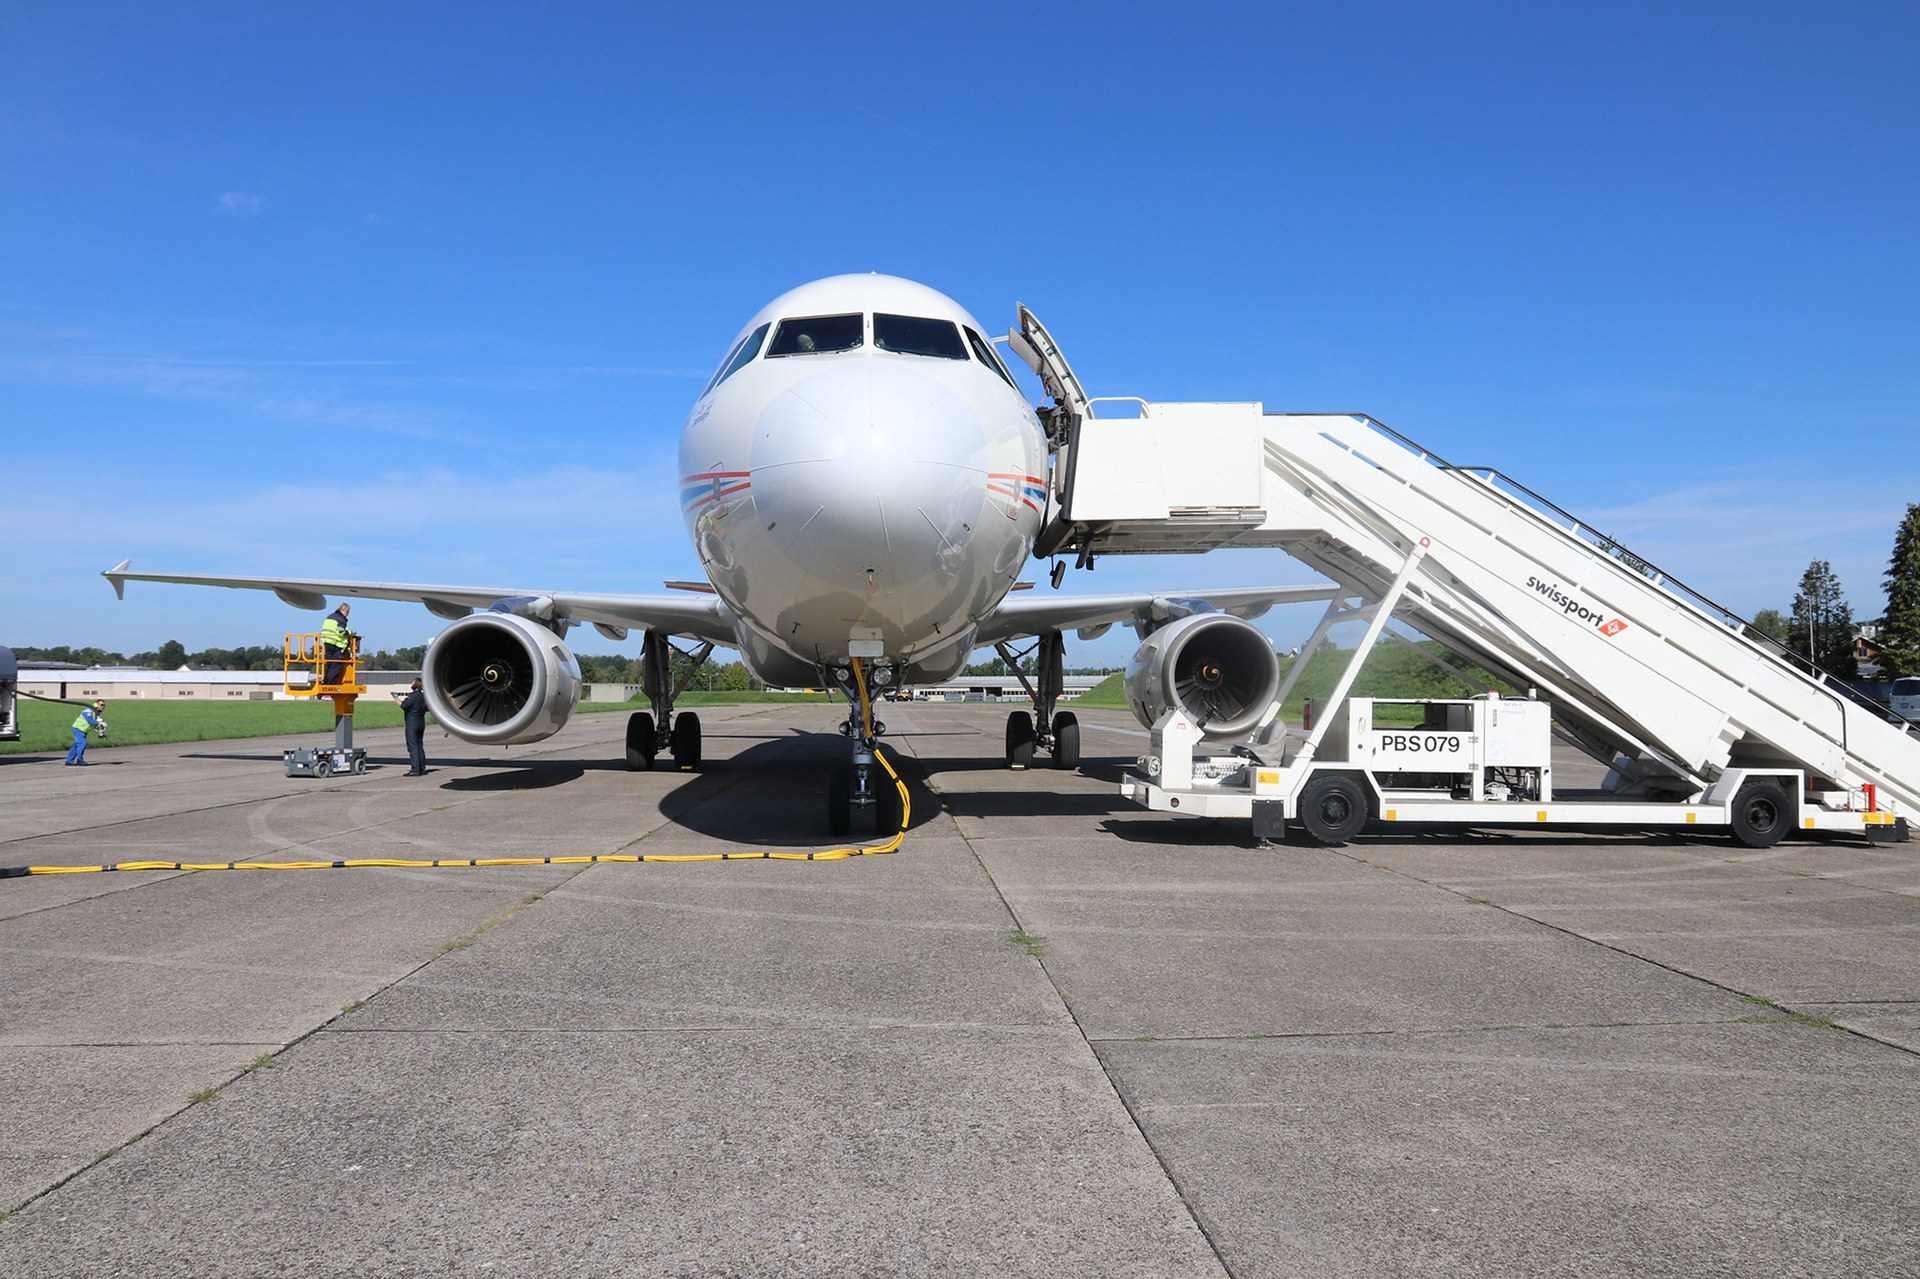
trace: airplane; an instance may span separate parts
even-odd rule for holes
[[[1129,702],[1145,726],[1176,704],[1223,732],[1254,727],[1280,683],[1272,642],[1249,621],[1277,603],[1329,599],[1332,586],[1261,587],[1160,594],[1028,595],[1019,579],[1061,497],[1079,387],[1045,331],[1026,309],[1005,341],[1040,377],[1053,405],[1032,407],[978,321],[949,297],[911,279],[852,273],[810,282],[776,297],[746,322],[693,406],[679,443],[683,521],[708,580],[670,584],[670,595],[195,574],[131,573],[129,560],[103,572],[122,599],[128,580],[265,590],[298,609],[324,610],[328,595],[416,602],[451,622],[430,644],[423,662],[424,693],[439,724],[466,741],[503,746],[539,741],[561,730],[580,700],[580,668],[564,641],[568,628],[585,622],[613,642],[643,630],[643,690],[651,709],[631,714],[625,734],[628,768],[647,769],[664,750],[681,769],[701,765],[699,716],[676,710],[670,656],[678,651],[698,666],[717,647],[736,649],[749,672],[768,685],[832,687],[847,699],[850,757],[828,775],[828,833],[838,837],[865,811],[884,835],[898,828],[898,795],[875,770],[875,697],[954,676],[977,648],[995,648],[1015,670],[1032,656],[1031,709],[1011,712],[1005,728],[1005,763],[1025,768],[1041,750],[1061,769],[1079,765],[1079,725],[1072,711],[1059,710],[1065,631],[1089,640],[1124,622],[1143,638],[1128,674]]]

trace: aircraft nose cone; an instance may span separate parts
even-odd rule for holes
[[[868,360],[822,371],[799,381],[773,400],[761,414],[751,455],[756,499],[776,544],[817,567],[858,578],[875,569],[884,586],[898,586],[933,571],[940,551],[966,539],[968,522],[978,518],[987,459],[987,435],[975,408],[936,379],[909,368]]]
[[[894,365],[866,361],[813,375],[794,384],[772,401],[762,413],[751,462],[756,475],[764,468],[811,462],[854,462],[870,476],[910,475],[916,468],[933,465],[982,467],[985,454],[986,434],[974,409],[937,379]]]

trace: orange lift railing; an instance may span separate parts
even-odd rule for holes
[[[348,706],[339,713],[351,714],[351,701],[367,691],[358,679],[359,635],[349,634],[346,652],[324,646],[320,633],[289,633],[285,635],[283,688],[289,696],[332,696],[339,711],[343,698]]]

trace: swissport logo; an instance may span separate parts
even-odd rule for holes
[[[1567,616],[1590,624],[1603,635],[1610,638],[1627,629],[1629,624],[1615,616],[1611,618],[1563,591],[1558,584],[1543,581],[1535,576],[1529,576],[1526,585],[1560,608]]]

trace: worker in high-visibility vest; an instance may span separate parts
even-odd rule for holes
[[[90,729],[102,736],[106,735],[107,725],[104,717],[105,699],[97,699],[92,707],[85,707],[72,723],[73,742],[65,762],[69,766],[86,764],[84,754],[87,743],[87,734]]]
[[[325,662],[322,684],[326,686],[336,686],[342,683],[350,650],[351,633],[348,628],[349,603],[343,602],[323,620],[321,640]]]

